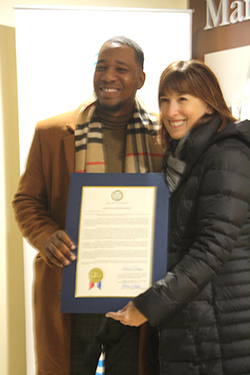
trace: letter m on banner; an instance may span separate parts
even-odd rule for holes
[[[205,0],[206,2],[206,25],[203,30],[208,30],[214,28],[212,27],[224,26],[230,24],[229,19],[229,7],[228,0],[221,0],[217,11],[216,6],[214,3],[214,0]]]

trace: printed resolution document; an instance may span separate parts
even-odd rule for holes
[[[78,251],[76,269],[76,277],[75,298],[90,297],[135,297],[152,285],[152,265],[156,196],[157,186],[151,186],[83,186],[82,191],[79,226]]]
[[[164,174],[160,173],[72,173],[70,179],[65,230],[76,245],[74,252],[78,258],[68,266],[63,267],[60,312],[65,313],[105,313],[109,311],[116,311],[124,307],[133,297],[138,295],[150,287],[154,283],[166,275],[167,265],[168,219],[169,193]]]

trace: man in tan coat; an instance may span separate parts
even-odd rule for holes
[[[94,355],[94,366],[86,367],[84,363],[89,344],[100,328],[101,318],[96,314],[86,322],[86,316],[82,313],[72,319],[70,315],[60,313],[60,298],[62,267],[68,265],[75,260],[74,250],[75,246],[64,230],[70,172],[112,172],[146,173],[160,171],[163,153],[155,138],[158,128],[155,118],[146,109],[136,96],[136,91],[143,86],[145,79],[143,68],[144,53],[135,42],[123,37],[115,37],[104,43],[99,53],[94,78],[95,97],[81,105],[77,110],[42,121],[37,124],[25,171],[20,180],[17,192],[14,197],[13,204],[16,220],[23,235],[38,251],[35,263],[34,300],[35,322],[35,334],[37,365],[37,375],[90,375],[95,374],[96,360]],[[118,365],[124,368],[119,373],[126,375],[135,375],[139,374],[138,361],[138,353],[133,353],[133,357],[129,362],[123,354],[113,353],[113,362],[107,362],[106,375],[117,375]],[[127,331],[122,334],[128,350],[133,347],[132,340],[138,348],[139,333],[137,328],[132,328],[133,334]],[[86,333],[89,327],[93,328],[90,337]]]

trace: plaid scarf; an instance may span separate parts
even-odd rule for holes
[[[156,142],[155,137],[159,129],[159,127],[154,116],[148,113],[142,102],[136,97],[133,117],[127,125],[125,163],[124,172],[131,173],[136,173],[159,172],[163,154],[161,147]],[[100,173],[105,173],[105,165],[103,145],[103,131],[101,122],[95,115],[96,101],[85,105],[83,111],[81,111],[78,117],[75,133],[75,151],[76,159],[75,172]]]

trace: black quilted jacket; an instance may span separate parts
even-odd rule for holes
[[[147,291],[134,299],[135,306],[148,318],[151,325],[159,328],[159,343],[160,375],[250,375],[250,122],[246,121],[228,124],[222,131],[218,131],[220,120],[216,118],[210,122],[199,127],[191,133],[182,150],[181,159],[186,161],[187,167],[177,188],[170,198],[170,217],[168,259],[168,274],[156,283]]]

